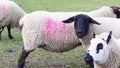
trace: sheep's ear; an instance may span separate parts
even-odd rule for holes
[[[61,22],[65,23],[72,23],[74,21],[74,17],[75,16],[71,17],[68,19]]]
[[[115,13],[119,13],[120,11],[120,7],[116,6],[110,6],[110,8],[112,8],[114,12]]]
[[[120,18],[120,7],[116,6],[110,6],[110,8],[112,8],[114,13],[116,14],[117,18]]]
[[[94,39],[96,35],[94,31],[93,33],[93,37]]]
[[[91,18],[89,18],[89,22],[95,24],[99,25],[101,24]]]
[[[112,32],[111,30],[106,41],[107,43],[107,45],[110,41],[112,33]]]

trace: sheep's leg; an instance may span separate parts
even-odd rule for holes
[[[0,28],[0,41],[1,39],[1,34],[4,29],[5,26],[2,26],[2,28]]]
[[[18,61],[18,68],[23,68],[25,64],[25,60],[27,56],[28,56],[31,51],[25,51],[24,47]],[[32,51],[33,51],[33,50],[32,49]]]
[[[11,33],[11,29],[10,26],[7,26],[8,32],[8,37],[11,39],[13,39],[13,37]]]

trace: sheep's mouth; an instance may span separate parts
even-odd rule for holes
[[[81,36],[77,37],[80,38],[84,38]]]
[[[86,35],[82,34],[76,33],[76,34],[78,38],[82,38]]]
[[[82,38],[86,36],[88,33],[82,32],[77,32],[76,30],[76,34],[78,38]]]
[[[80,34],[77,34],[78,39],[79,38],[83,38],[84,36]]]

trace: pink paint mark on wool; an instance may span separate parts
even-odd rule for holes
[[[6,15],[7,11],[7,9],[6,5],[3,5],[1,9],[2,9],[3,14]]]
[[[48,18],[46,19],[45,32],[45,36],[47,37],[51,37],[56,35],[57,33],[59,35],[60,33],[60,35],[66,32],[66,27],[65,23],[61,22],[62,21],[57,21],[50,18]]]

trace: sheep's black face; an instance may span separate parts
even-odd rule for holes
[[[112,8],[114,13],[116,14],[117,18],[120,18],[120,7],[114,6],[110,6],[110,8]]]
[[[83,38],[84,37],[88,34],[90,27],[90,25],[89,27],[90,23],[98,24],[98,25],[100,24],[88,16],[83,14],[79,14],[79,15],[74,16],[62,22],[66,23],[70,23],[74,21],[74,24],[75,32],[78,37],[79,38]]]
[[[74,18],[75,19],[74,26],[76,34],[78,37],[78,38],[82,38],[88,34],[89,30],[89,17],[79,15]]]

